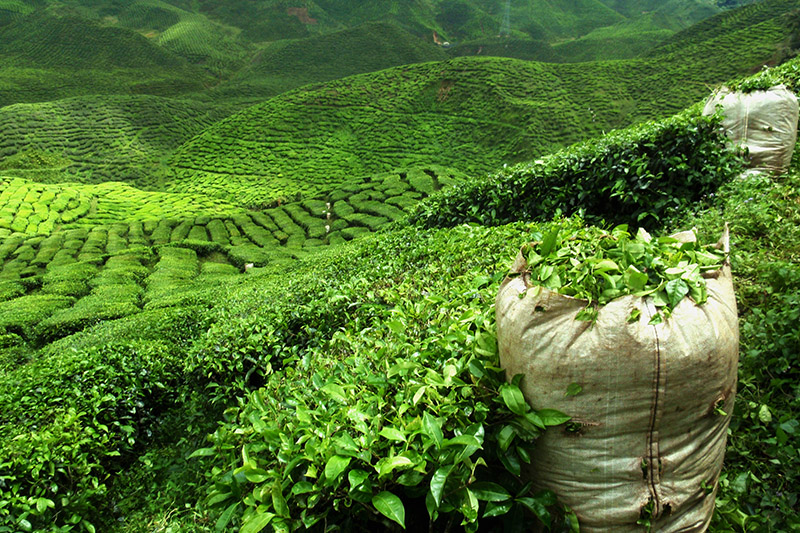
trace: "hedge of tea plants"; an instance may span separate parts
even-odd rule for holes
[[[442,169],[424,169],[351,180],[339,190],[322,199],[304,200],[261,211],[245,211],[208,199],[168,193],[148,193],[116,182],[92,186],[44,185],[11,178],[0,199],[27,233],[0,227],[0,325],[9,336],[5,344],[16,346],[45,343],[96,324],[154,308],[179,306],[204,299],[197,295],[212,282],[228,280],[253,267],[286,264],[332,244],[339,244],[374,232],[404,217],[408,208],[421,198],[462,178]],[[77,220],[68,219],[69,209],[57,218],[59,208],[71,206],[64,196],[71,193],[82,199],[73,203],[91,210]],[[37,210],[48,208],[56,224],[48,228],[34,224]],[[150,219],[155,215],[176,215],[176,218]],[[192,213],[199,214],[188,218],[177,218]]]
[[[696,108],[669,119],[637,126],[577,145],[552,155],[481,180],[460,184],[420,203],[408,220],[412,223],[427,227],[448,226],[464,223],[495,225],[521,220],[547,220],[556,213],[585,213],[588,221],[638,225],[653,227],[672,214],[691,207],[715,192],[718,187],[743,171],[741,154],[725,149],[725,138],[719,127],[719,117],[699,117]]]
[[[75,97],[51,102],[7,106],[0,109],[0,172],[38,181],[98,183],[106,181],[121,181],[156,190],[164,186],[158,182],[160,160],[189,139],[233,111],[229,106],[142,95],[113,96],[113,95]]]
[[[14,17],[11,22],[0,27],[0,48],[2,55],[0,62],[0,107],[23,102],[38,102],[74,96],[93,94],[120,94],[143,93],[169,96],[202,90],[204,82],[213,79],[200,68],[191,65],[184,59],[156,45],[134,31],[103,26],[98,22],[72,15],[56,16],[39,11],[27,15]]]

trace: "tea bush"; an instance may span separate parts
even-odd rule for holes
[[[0,307],[0,330],[18,335],[29,340],[35,338],[34,327],[43,320],[47,318],[57,311],[71,306],[75,299],[69,296],[53,294],[37,294],[35,295],[27,295],[8,300]]]
[[[56,343],[46,349],[32,362],[0,376],[0,399],[5,407],[0,415],[0,423],[5,429],[0,438],[0,492],[0,531],[95,531],[99,516],[95,510],[103,505],[108,493],[109,475],[125,466],[129,455],[146,444],[159,425],[158,416],[174,399],[182,350],[186,341],[202,330],[196,309],[148,313],[106,329],[107,334],[70,341],[65,350]]]
[[[588,222],[606,222],[654,227],[663,219],[700,201],[742,170],[741,157],[725,149],[718,117],[701,117],[694,108],[668,120],[649,123],[609,134],[599,139],[585,142],[542,159],[484,179],[456,185],[421,202],[409,218],[409,222],[426,227],[446,227],[464,223],[495,225],[521,220],[546,220],[559,213],[570,214],[582,212]]]
[[[232,292],[219,318],[188,362],[192,383],[208,383],[207,402],[230,407],[208,446],[193,454],[209,464],[208,503],[220,528],[236,520],[246,532],[268,526],[276,530],[324,523],[344,528],[375,527],[390,529],[402,523],[407,529],[445,529],[448,523],[463,522],[468,531],[485,521],[514,532],[527,512],[555,521],[548,508],[556,502],[550,493],[535,494],[518,478],[533,440],[545,426],[563,423],[569,418],[551,410],[533,411],[523,400],[516,384],[505,382],[497,361],[492,301],[513,246],[536,234],[537,228],[519,226],[492,230],[472,227],[423,234],[414,228],[365,240],[359,246],[316,256],[313,268],[293,266],[266,277],[255,293],[248,284]]]

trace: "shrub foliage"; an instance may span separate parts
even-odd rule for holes
[[[725,149],[718,118],[698,116],[694,109],[670,119],[649,123],[613,133],[599,139],[583,143],[536,161],[490,177],[457,185],[420,203],[409,219],[413,223],[427,227],[446,227],[464,223],[498,225],[520,220],[546,220],[558,213],[569,214],[583,212],[588,222],[610,222],[652,227],[667,216],[698,202],[742,170],[740,155]]]

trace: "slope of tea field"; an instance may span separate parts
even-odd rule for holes
[[[502,403],[491,302],[520,244],[539,237],[548,227],[522,222],[499,227],[461,226],[450,229],[401,228],[247,276],[216,246],[171,240],[169,229],[133,224],[79,228],[32,238],[8,235],[1,249],[9,276],[2,276],[0,314],[3,323],[0,390],[1,446],[8,458],[7,475],[15,478],[26,495],[5,491],[10,527],[16,527],[23,508],[33,529],[48,527],[64,515],[75,516],[98,529],[123,533],[164,529],[195,531],[235,530],[255,518],[286,513],[277,523],[323,513],[328,523],[387,529],[391,524],[371,498],[388,491],[401,501],[407,528],[428,529],[428,514],[410,486],[428,491],[436,470],[459,455],[444,453],[414,470],[402,466],[420,459],[404,450],[427,438],[421,421],[441,430],[443,448],[463,452],[471,461],[448,475],[452,484],[476,475],[467,485],[479,495],[488,480],[514,495],[522,486],[495,457],[502,446],[496,434],[517,417]],[[743,531],[742,521],[751,529],[790,530],[797,522],[792,500],[797,458],[789,438],[797,432],[795,302],[800,275],[797,194],[800,158],[796,158],[791,173],[776,181],[764,176],[732,181],[709,208],[670,222],[682,229],[696,224],[705,240],[716,237],[724,220],[732,224],[743,341],[741,387],[713,531]],[[534,518],[508,510],[495,522],[483,515],[489,503],[475,497],[481,531],[524,531]],[[320,474],[301,485],[290,475],[285,483],[263,484],[273,467]],[[512,423],[514,440],[506,458],[536,451],[523,448],[533,437]],[[541,517],[547,501],[525,492],[509,506],[536,506]],[[470,508],[455,506],[431,526],[434,531],[446,530],[448,518]],[[38,476],[40,464],[71,471],[70,477]],[[193,220],[190,231],[203,224],[210,234],[213,220]],[[314,491],[320,504],[308,505],[305,490]],[[391,469],[378,458],[395,458],[400,468]],[[348,491],[350,478],[368,480]],[[331,444],[314,435],[326,435],[335,427]],[[253,492],[266,494],[258,509]],[[800,80],[800,70],[795,61],[794,80]],[[345,490],[330,488],[335,478]],[[459,498],[457,488],[443,497]],[[776,365],[764,371],[764,359]]]
[[[143,37],[129,30],[104,27],[95,22],[76,17],[55,17],[40,13],[33,13],[0,27],[0,106],[22,102],[33,102],[84,94],[107,93],[145,93],[171,95],[200,90],[209,79],[203,71],[190,65],[182,58],[153,44]]]
[[[648,118],[666,116],[704,96],[708,86],[758,69],[773,57],[792,31],[784,15],[790,8],[785,0],[773,0],[767,17],[741,17],[730,11],[729,32],[690,40],[677,49],[664,51],[650,59],[572,64],[548,64],[496,58],[465,57],[443,62],[405,66],[296,90],[251,107],[215,125],[180,148],[170,160],[177,174],[171,190],[210,194],[248,205],[266,205],[302,194],[316,196],[348,178],[430,163],[474,174],[533,157],[590,136]]]
[[[0,173],[32,178],[36,181],[97,183],[107,181],[124,181],[153,190],[164,186],[157,181],[163,174],[161,167],[163,160],[182,144],[234,110],[224,105],[212,105],[190,100],[182,100],[140,95],[136,96],[84,96],[44,103],[16,104],[0,108]]]
[[[585,208],[586,220],[648,225],[656,236],[696,226],[703,241],[715,241],[725,222],[731,225],[741,333],[739,390],[717,502],[711,533],[797,530],[800,420],[797,323],[800,319],[800,151],[786,176],[740,175],[740,156],[727,151],[716,122],[681,108],[705,97],[711,85],[791,53],[794,2],[770,0],[725,14],[639,59],[559,65],[493,58],[466,58],[405,66],[299,88],[237,113],[211,91],[193,92],[198,101],[150,96],[98,95],[0,108],[0,531],[205,532],[337,528],[343,531],[452,531],[462,520],[478,531],[525,532],[539,519],[569,531],[569,519],[552,496],[532,492],[519,475],[541,432],[571,416],[527,404],[499,368],[492,301],[520,245],[581,221],[551,218]],[[197,15],[226,37],[194,56],[190,83],[231,74],[220,62],[239,53],[237,35],[267,36],[289,20],[300,37],[325,38],[380,6],[428,33],[436,2],[385,0],[372,4],[320,0],[298,10],[285,1],[230,3],[151,0],[113,4],[100,0],[0,0],[0,33],[42,7],[53,15],[80,14],[107,25],[129,6],[129,26],[147,30],[148,6],[162,16],[148,42],[172,35],[179,70],[154,70],[132,58],[99,55],[106,66],[120,61],[120,87],[106,89],[114,69],[83,70],[55,91],[137,92],[128,83],[135,75],[157,76],[165,92],[193,52],[192,34],[167,31]],[[747,80],[756,87],[781,82],[800,89],[800,58]],[[71,71],[51,64],[41,68],[10,67],[1,71],[39,77],[42,86]],[[442,207],[448,197],[488,223],[515,212],[499,226],[468,224]],[[623,18],[658,6],[653,0],[599,2]],[[447,2],[486,13],[485,20],[500,21],[502,2],[473,3]],[[413,226],[407,214],[425,198],[431,227]],[[553,2],[565,32],[587,22],[567,15],[568,2]],[[604,135],[607,130],[681,110],[680,114]],[[262,46],[271,52],[300,50],[294,41]],[[462,191],[488,190],[479,209]],[[261,80],[254,69],[251,87],[268,89],[268,70]],[[274,28],[255,16],[283,13]],[[637,210],[616,209],[620,197]],[[17,82],[3,75],[0,90]],[[583,143],[552,154],[577,139]],[[16,44],[24,55],[31,43]]]
[[[237,73],[228,81],[213,91],[214,97],[258,97],[262,99],[311,83],[323,82],[357,74],[376,71],[395,66],[447,59],[447,54],[433,43],[424,41],[412,35],[397,24],[379,22],[364,24],[351,29],[302,39],[278,41],[260,49],[247,66]]]

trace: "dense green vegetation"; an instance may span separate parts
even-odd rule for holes
[[[511,3],[509,35],[501,37],[505,2],[384,0],[377,2],[206,1],[0,0],[0,531],[245,531],[336,530],[525,531],[538,520],[554,531],[576,531],[577,519],[552,493],[532,491],[521,474],[543,430],[568,422],[570,414],[528,404],[499,368],[492,302],[521,245],[577,233],[597,235],[617,224],[646,227],[655,237],[696,226],[702,242],[714,242],[725,222],[730,223],[741,329],[740,385],[712,531],[791,531],[797,529],[798,465],[798,293],[800,289],[800,154],[786,176],[740,175],[741,154],[725,149],[716,117],[700,117],[697,104],[712,85],[789,59],[800,43],[795,2],[769,0],[722,12],[744,2],[591,0]],[[781,83],[800,89],[800,59],[733,83],[746,91]],[[643,275],[606,275],[614,285],[646,286]],[[667,301],[699,286],[675,283],[660,296]],[[453,47],[432,45],[434,30]]]
[[[395,24],[377,22],[360,25],[353,28],[315,37],[280,40],[263,47],[248,65],[215,91],[217,96],[254,97],[269,97],[311,83],[328,81],[351,75],[372,72],[395,66],[447,59],[447,54],[433,43],[423,41]]]
[[[172,95],[201,89],[211,80],[200,69],[191,65],[185,60],[153,44],[143,37],[129,30],[103,27],[99,23],[73,16],[57,17],[36,12],[0,27],[0,106],[23,102],[34,102],[82,94],[103,93],[141,93]]]
[[[522,165],[484,180],[460,184],[419,204],[411,217],[412,222],[429,227],[448,227],[463,223],[497,225],[519,220],[547,220],[555,213],[584,213],[589,222],[639,225],[650,227],[659,225],[664,218],[699,201],[741,172],[741,162],[714,133],[719,127],[719,121],[711,117],[700,117],[696,108],[670,119],[618,132],[584,143],[529,164]]]
[[[455,55],[492,55],[549,61],[572,61],[630,58],[640,55],[674,33],[740,2],[710,2],[706,0],[635,1],[600,0],[512,2],[507,14],[505,1],[449,0],[387,0],[365,4],[354,0],[305,2],[302,6],[285,0],[236,0],[223,3],[150,0],[119,2],[85,0],[5,0],[0,3],[0,105],[21,102],[35,102],[89,94],[148,94],[162,96],[183,95],[221,84],[215,96],[250,102],[302,85],[393,66],[440,58],[448,51]],[[433,35],[456,46],[449,50],[437,48]]]
[[[755,27],[745,26],[724,39],[718,37],[699,45],[693,44],[650,60],[562,65],[493,58],[466,58],[401,67],[296,90],[251,107],[213,126],[177,150],[170,161],[178,173],[173,185],[181,190],[211,193],[235,203],[244,184],[261,184],[257,197],[248,192],[247,205],[266,204],[298,194],[315,195],[335,187],[348,177],[431,163],[469,173],[486,172],[501,165],[526,160],[633,121],[668,115],[696,101],[708,91],[700,81],[721,81],[748,71],[771,57],[788,32],[781,17],[775,17]],[[738,50],[734,59],[721,61],[721,55],[732,49]]]
[[[29,178],[41,182],[69,182],[98,183],[108,181],[123,181],[145,189],[163,189],[164,185],[158,181],[163,178],[162,161],[182,144],[231,112],[229,106],[141,95],[137,96],[85,96],[45,103],[9,105],[0,109],[0,170],[2,174]]]

